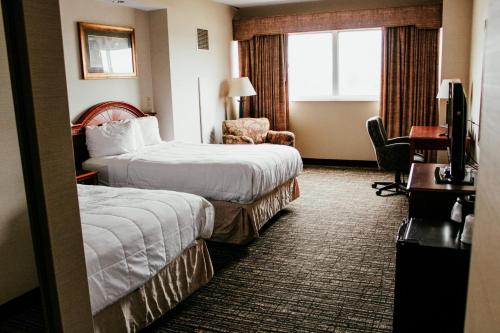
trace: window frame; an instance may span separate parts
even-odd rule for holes
[[[338,36],[339,32],[362,31],[371,31],[373,30],[382,31],[382,28],[364,28],[360,29],[348,29],[324,31],[289,33],[289,36],[297,35],[318,34],[330,34],[332,39],[332,95],[320,96],[295,96],[289,95],[289,102],[327,102],[331,101],[346,102],[372,102],[380,100],[380,94],[376,95],[339,95],[339,47],[338,43],[339,41]]]

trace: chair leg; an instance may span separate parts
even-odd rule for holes
[[[406,183],[403,182],[401,178],[401,172],[396,170],[394,182],[375,182],[372,184],[372,188],[377,188],[376,195],[381,196],[383,191],[388,191],[393,192],[390,195],[405,194],[406,196],[407,192],[406,187]],[[377,187],[380,186],[384,186],[380,188]]]
[[[374,189],[378,187],[379,186],[384,186],[388,185],[393,184],[393,182],[381,181],[377,181],[372,183],[372,188],[374,188]]]

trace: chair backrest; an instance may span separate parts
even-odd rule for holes
[[[270,124],[268,118],[241,118],[236,120],[227,120],[223,121],[222,130],[224,135],[247,136],[253,139],[256,144],[265,143],[267,134],[270,128]]]
[[[368,132],[375,150],[386,145],[387,145],[387,134],[382,122],[381,118],[377,116],[368,119],[366,124]]]

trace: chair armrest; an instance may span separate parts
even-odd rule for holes
[[[223,143],[226,144],[254,144],[254,143],[253,139],[247,136],[224,135],[223,135]]]
[[[377,150],[378,164],[384,169],[391,170],[408,171],[410,167],[409,147],[410,147],[409,143],[394,143],[378,148]]]
[[[398,137],[390,139],[387,140],[388,144],[403,143],[409,143],[409,136],[401,136],[403,137]]]
[[[287,131],[273,131],[271,130],[267,132],[266,143],[285,145],[291,146],[295,146],[295,137],[294,133]]]

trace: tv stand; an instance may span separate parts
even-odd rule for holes
[[[466,166],[464,179],[460,180],[454,179],[451,177],[450,168],[449,166],[439,166],[435,168],[435,178],[436,184],[445,184],[468,185],[474,185],[475,173],[472,168]]]
[[[456,201],[457,197],[471,194],[475,194],[475,189],[474,185],[462,184],[437,184],[435,178],[435,169],[450,166],[446,164],[420,163],[413,163],[408,180],[409,206],[409,217],[431,218],[444,219],[449,219],[452,207]]]

